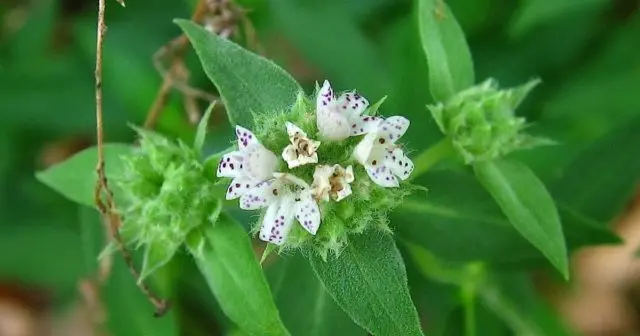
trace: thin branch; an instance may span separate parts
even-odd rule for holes
[[[147,117],[144,123],[144,127],[149,129],[154,128],[166,103],[170,91],[174,84],[172,75],[176,72],[178,65],[184,54],[188,45],[188,38],[183,34],[177,38],[170,42],[169,45],[160,49],[154,58],[161,52],[166,52],[166,48],[173,51],[173,60],[169,69],[167,72],[167,76],[163,76],[163,82],[149,111],[148,112]],[[191,20],[195,22],[201,21],[206,14],[208,9],[205,0],[200,0],[197,5],[192,15]]]
[[[98,0],[98,20],[96,50],[95,85],[96,95],[96,126],[97,148],[98,156],[96,170],[98,177],[94,191],[94,201],[99,211],[106,220],[106,224],[110,233],[117,245],[132,275],[133,275],[141,290],[155,307],[156,311],[154,316],[162,316],[168,309],[168,305],[166,301],[159,298],[151,292],[145,283],[138,281],[139,276],[130,253],[123,243],[119,233],[119,228],[121,224],[121,219],[118,213],[114,211],[115,205],[112,192],[109,188],[105,171],[104,148],[103,115],[102,69],[103,43],[106,31],[105,16],[105,0]],[[106,199],[106,205],[102,198],[103,192]]]

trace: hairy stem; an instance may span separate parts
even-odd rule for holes
[[[416,178],[420,176],[430,169],[430,168],[443,159],[454,154],[453,146],[449,138],[445,138],[440,141],[434,145],[430,147],[425,150],[414,159],[415,168],[410,178],[411,180]]]

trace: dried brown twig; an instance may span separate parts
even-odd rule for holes
[[[121,224],[121,219],[119,215],[115,210],[115,205],[112,191],[109,189],[108,182],[105,172],[104,148],[103,111],[102,74],[102,65],[103,43],[107,28],[105,22],[105,0],[98,0],[98,20],[96,50],[95,86],[96,94],[96,132],[98,159],[96,169],[98,177],[94,191],[94,201],[104,220],[110,237],[112,237],[121,253],[131,273],[136,280],[141,290],[155,307],[156,311],[154,316],[161,316],[165,314],[168,309],[168,303],[164,300],[159,298],[154,294],[150,290],[144,282],[138,282],[139,274],[134,264],[130,253],[123,243],[119,233],[119,228]],[[108,276],[109,268],[105,269],[101,267],[101,271],[98,278],[102,283]],[[104,194],[106,202],[101,198]],[[124,6],[123,0],[118,1]]]
[[[200,118],[200,112],[197,108],[196,100],[201,99],[210,103],[219,100],[217,96],[192,87],[188,83],[189,74],[183,60],[189,41],[186,35],[182,34],[159,49],[153,56],[154,66],[163,78],[163,82],[148,113],[143,127],[151,129],[155,126],[167,101],[170,90],[176,88],[185,98],[185,108],[189,121],[195,125]],[[261,53],[262,49],[257,40],[255,31],[244,10],[240,8],[231,0],[199,0],[190,20],[203,25],[208,30],[224,38],[236,37],[239,31],[238,26],[241,22],[245,34],[247,46]],[[170,62],[168,69],[163,65],[167,58]]]

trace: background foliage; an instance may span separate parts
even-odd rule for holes
[[[638,89],[640,85],[640,14],[638,1],[450,0],[448,4],[470,44],[476,83],[493,76],[505,87],[519,85],[537,76],[543,81],[516,112],[533,123],[530,133],[558,141],[559,145],[515,153],[511,157],[527,164],[556,199],[569,252],[588,245],[617,243],[618,239],[607,226],[624,211],[640,175],[640,158],[637,147],[640,128]],[[0,244],[0,281],[47,289],[53,309],[61,315],[75,305],[78,281],[95,271],[95,258],[103,246],[96,212],[66,199],[36,180],[34,173],[93,143],[94,127],[93,65],[95,54],[95,2],[67,0],[33,0],[29,2],[11,1],[1,2],[2,28],[0,39],[0,105],[3,111],[0,126]],[[541,253],[511,227],[499,208],[469,171],[443,162],[416,180],[430,189],[429,195],[412,198],[394,214],[393,222],[407,268],[411,292],[426,335],[471,333],[505,334],[565,335],[573,332],[543,300],[532,284],[531,273],[541,271],[559,279]],[[382,113],[406,115],[413,123],[405,138],[411,151],[419,153],[443,137],[424,105],[434,102],[428,90],[434,74],[429,73],[419,30],[418,1],[245,0],[237,2],[246,9],[268,57],[287,70],[310,92],[316,82],[328,77],[339,90],[355,88],[372,102],[388,95]],[[190,17],[196,1],[130,0],[124,9],[111,0],[107,15],[108,33],[105,45],[104,83],[106,135],[109,142],[131,142],[135,135],[126,123],[142,124],[162,81],[152,62],[152,53],[181,32],[172,19]],[[153,277],[154,288],[176,300],[168,317],[153,319],[150,308],[118,256],[112,276],[103,292],[109,330],[115,335],[211,335],[237,332],[235,326],[225,317],[192,260],[185,253]],[[347,317],[326,293],[307,264],[299,256],[267,263],[266,274],[282,319],[294,336],[313,330],[316,335],[367,334]],[[191,143],[196,131],[184,113],[184,97],[174,90],[156,129]],[[214,113],[204,150],[210,154],[226,148],[232,132],[224,113]],[[191,48],[186,57],[192,84],[209,91],[214,91]],[[92,182],[69,180],[68,186],[90,193]],[[470,85],[474,78],[454,78],[451,85]],[[474,322],[465,321],[473,309]]]

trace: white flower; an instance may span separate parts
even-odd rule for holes
[[[336,201],[340,201],[352,193],[350,183],[354,181],[354,176],[352,166],[349,166],[345,169],[337,164],[333,166],[323,165],[318,165],[313,175],[314,181],[312,185],[314,196],[318,199],[325,201],[329,201],[330,196]]]
[[[318,93],[316,101],[317,125],[321,137],[330,140],[336,141],[345,139],[350,136],[360,135],[368,132],[374,127],[380,118],[371,116],[361,116],[369,104],[365,98],[354,92],[346,92],[336,99],[329,82],[325,80],[323,85]]]
[[[275,178],[260,183],[241,197],[240,202],[240,208],[246,210],[253,210],[267,207],[263,219],[259,236],[261,240],[280,245],[286,240],[295,219],[311,234],[315,235],[319,227],[321,218],[318,205],[312,195],[311,190],[306,182],[290,174],[274,173]]]
[[[400,116],[393,116],[378,123],[374,129],[364,137],[356,147],[353,154],[357,161],[364,166],[370,178],[377,184],[384,187],[397,187],[399,184],[397,177],[403,180],[408,178],[414,168],[414,164],[395,143],[406,131],[410,124],[408,119]]]
[[[277,156],[266,148],[260,143],[252,132],[240,126],[236,126],[236,133],[238,140],[238,146],[239,150],[224,155],[221,160],[218,166],[217,173],[217,177],[229,177],[233,179],[227,190],[226,199],[229,200],[240,197],[257,184],[272,177],[277,165]]]
[[[318,141],[310,140],[305,132],[297,126],[287,121],[286,125],[288,134],[291,144],[284,149],[282,153],[282,157],[287,163],[290,169],[310,163],[317,163],[318,161],[317,149],[321,143]]]

